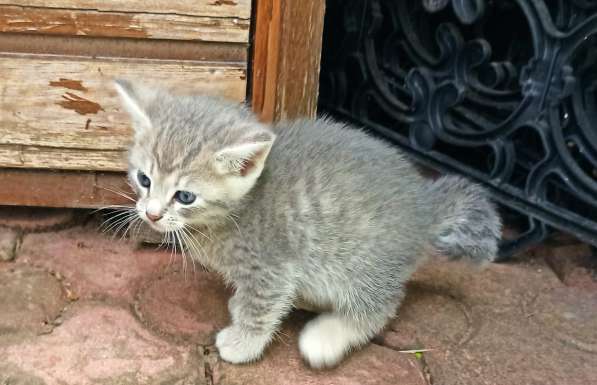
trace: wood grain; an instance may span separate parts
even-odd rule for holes
[[[4,145],[0,144],[0,167],[22,168],[76,170],[105,171],[123,171],[127,169],[126,150],[118,150],[114,151],[108,150],[42,147],[17,145]]]
[[[325,4],[325,0],[305,0],[300,2],[291,0],[256,0],[251,83],[251,105],[264,121],[270,121],[303,117],[315,117],[319,83],[319,73]]]
[[[2,205],[13,205],[59,207],[90,208],[97,208],[115,204],[122,205],[130,205],[130,201],[109,190],[123,191],[130,192],[124,173],[77,172],[7,169],[0,169],[0,201]]]
[[[125,150],[131,136],[130,120],[122,110],[112,83],[113,78],[144,79],[149,73],[153,83],[168,88],[175,88],[178,93],[201,93],[224,96],[233,100],[244,101],[246,92],[246,72],[244,63],[222,64],[191,61],[165,61],[125,59],[76,59],[65,57],[42,57],[34,55],[6,55],[0,55],[0,75],[3,80],[0,90],[0,145],[13,145],[0,148],[5,153],[0,158],[0,167],[46,167],[37,161],[43,158],[57,168],[68,168],[122,170],[124,165],[116,160],[114,152]],[[70,160],[62,162],[60,157],[53,149],[42,155],[44,147],[64,149],[93,150],[104,150],[96,152],[65,152]],[[8,153],[14,154],[19,151],[19,160],[7,161]],[[30,146],[35,148],[28,149],[17,146]],[[85,156],[89,157],[88,162],[83,161]]]
[[[1,4],[0,9],[0,32],[78,36],[142,38],[223,42],[248,43],[250,20],[228,17],[192,16],[176,14],[117,12],[80,9],[62,9],[14,6]]]
[[[231,17],[246,19],[250,19],[251,9],[251,0],[131,0],[4,0],[1,4],[42,8],[76,9],[83,10],[92,10],[104,12],[149,13],[171,15],[182,15],[209,16],[222,18]]]
[[[135,58],[150,59],[215,61],[224,62],[247,62],[247,45],[226,43],[171,40],[142,39],[121,38],[117,39],[111,38],[80,36],[40,35],[13,33],[0,33],[0,52],[61,55],[82,56],[101,58]]]

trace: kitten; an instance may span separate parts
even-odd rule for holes
[[[285,122],[272,126],[260,123],[247,107],[206,96],[175,96],[161,90],[119,79],[115,85],[135,128],[134,142],[130,149],[130,180],[138,192],[137,214],[156,230],[173,235],[201,264],[220,273],[236,290],[228,305],[233,323],[217,333],[216,344],[221,358],[232,363],[245,363],[259,359],[277,331],[283,318],[295,307],[317,308],[321,313],[304,327],[299,338],[300,353],[315,368],[334,366],[351,350],[369,342],[395,314],[404,295],[404,285],[427,253],[438,253],[483,264],[494,259],[501,230],[500,220],[482,188],[456,176],[445,176],[434,182],[426,181],[397,149],[364,133],[327,119]]]

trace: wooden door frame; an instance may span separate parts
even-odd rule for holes
[[[251,46],[251,57],[249,61],[249,80],[247,86],[247,100],[263,121],[269,122],[300,117],[315,117],[319,83],[319,73],[325,4],[325,0],[253,0]],[[93,208],[116,204],[128,204],[127,200],[113,191],[129,191],[125,175],[120,173],[31,169],[0,169],[0,205]]]

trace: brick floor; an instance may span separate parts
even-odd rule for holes
[[[14,215],[0,212],[0,238],[15,254],[0,263],[0,384],[112,384],[291,385],[318,384],[328,385],[461,384],[465,385],[588,384],[597,380],[597,293],[592,275],[585,269],[572,269],[563,283],[539,257],[532,263],[493,265],[482,272],[460,263],[434,262],[420,270],[409,285],[406,300],[388,329],[371,344],[356,352],[334,370],[318,371],[308,369],[298,355],[296,335],[311,314],[294,312],[285,323],[279,337],[267,351],[263,360],[255,364],[235,366],[221,362],[212,344],[214,333],[228,322],[226,302],[231,293],[216,275],[199,268],[182,271],[179,256],[172,261],[170,252],[142,247],[104,235],[97,230],[97,224],[56,211],[51,215],[63,219],[48,225],[48,211],[28,210],[25,215],[27,226],[2,219]],[[410,349],[431,349],[419,355],[403,352]]]

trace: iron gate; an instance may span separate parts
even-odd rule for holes
[[[587,242],[597,245],[597,0],[327,0],[321,75],[320,111],[360,125],[406,149],[419,161],[442,172],[458,172],[488,186],[508,217],[522,224],[516,237],[502,243],[501,252],[502,259],[545,239],[553,228],[570,232]]]

